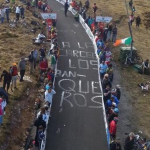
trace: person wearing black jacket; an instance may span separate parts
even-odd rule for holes
[[[115,90],[115,94],[118,99],[119,101],[121,96],[120,86],[121,85],[117,85]]]
[[[125,142],[124,150],[133,150],[134,146],[134,139],[135,135],[132,131],[126,139]]]
[[[34,125],[35,127],[36,125],[36,133],[35,140],[35,144],[38,148],[39,144],[38,139],[38,135],[39,127],[42,126],[43,128],[43,133],[46,127],[46,123],[43,119],[42,115],[41,115],[35,120]]]
[[[7,84],[7,88],[6,91],[8,92],[10,85],[10,84],[12,77],[10,73],[5,70],[3,70],[3,72],[1,76],[1,80],[4,76],[3,85],[3,86],[4,91]]]
[[[113,140],[110,144],[110,150],[122,150],[120,142],[120,138],[117,138]]]
[[[64,7],[65,11],[65,16],[67,16],[67,12],[69,7],[68,1],[66,0]]]

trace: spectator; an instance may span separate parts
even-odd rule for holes
[[[144,74],[146,74],[144,73],[149,74],[149,59],[146,59],[142,64],[142,73]]]
[[[119,110],[117,109],[119,108],[115,108],[112,113],[112,114],[109,115],[108,119],[108,123],[109,123],[115,118],[113,117],[118,117]]]
[[[65,16],[67,17],[68,8],[69,8],[68,0],[66,0],[64,7],[65,11]]]
[[[7,104],[5,96],[2,96],[2,103],[3,115],[7,114],[6,113],[6,108]]]
[[[97,9],[98,9],[96,3],[94,3],[93,10],[94,16],[95,16]]]
[[[51,69],[54,70],[55,70],[56,64],[56,59],[55,55],[51,55]]]
[[[135,135],[132,131],[128,136],[125,141],[125,145],[124,150],[133,150],[134,146],[134,139]]]
[[[103,79],[103,78],[106,73],[107,68],[107,64],[103,61],[102,62],[99,66],[100,74],[101,79]]]
[[[120,100],[121,94],[120,87],[121,89],[120,85],[117,85],[115,90],[115,94],[118,99],[119,100]]]
[[[108,28],[106,26],[103,33],[103,41],[105,42],[107,38],[108,30]]]
[[[40,63],[43,59],[44,57],[45,59],[46,53],[45,55],[46,50],[43,46],[39,49],[40,53]]]
[[[110,135],[112,139],[116,137],[116,133],[117,127],[118,117],[114,117],[114,119],[110,122],[109,127],[109,129]]]
[[[107,69],[106,72],[109,76],[110,81],[113,82],[113,75],[114,77],[113,73],[113,69],[112,64],[109,64]]]
[[[139,27],[140,23],[141,25],[141,20],[140,16],[137,16],[136,19],[136,27]]]
[[[110,100],[111,94],[111,90],[109,85],[107,85],[103,92],[104,94],[104,104],[106,104],[106,102],[109,98]]]
[[[111,89],[112,86],[111,83],[109,79],[109,75],[107,74],[105,74],[103,80],[102,81],[102,85],[103,91],[105,89],[107,85],[109,85]]]
[[[38,52],[36,48],[33,50],[33,54],[34,64],[34,69],[36,69],[36,65],[38,57]]]
[[[24,81],[23,78],[25,74],[26,66],[26,62],[24,58],[25,57],[21,57],[21,59],[19,63],[20,77],[20,82]]]
[[[9,102],[8,99],[8,95],[4,89],[2,88],[0,88],[0,96],[3,97],[4,96],[8,105]]]
[[[115,25],[112,30],[112,42],[115,43],[116,42],[117,34],[117,26]]]
[[[39,146],[38,146],[40,149],[42,141],[45,137],[44,131],[43,130],[43,126],[39,126],[38,135],[38,140]]]
[[[50,105],[51,103],[52,105],[52,96],[57,93],[51,88],[49,88],[49,89],[45,91],[45,102],[48,102],[49,107]]]
[[[8,94],[8,92],[12,78],[11,74],[5,70],[4,70],[1,76],[1,80],[4,76],[3,85],[3,86],[4,91],[7,84],[7,89],[6,90]]]
[[[106,59],[105,59],[108,63],[109,65],[112,55],[111,51],[108,49],[106,49],[105,55]]]
[[[114,138],[112,142],[110,144],[110,150],[122,150],[120,142],[120,138]]]
[[[20,5],[18,6],[16,6],[16,12],[15,10],[16,16],[16,20],[19,21],[20,13]]]
[[[9,22],[10,18],[9,20],[10,9],[8,4],[7,3],[5,10],[7,22]]]
[[[30,65],[30,74],[32,74],[34,65],[34,62],[33,51],[31,51],[29,56],[28,57]]]
[[[45,111],[45,108],[43,106],[39,112],[38,111],[37,118],[41,115],[42,115],[42,119],[47,123],[48,123],[48,116]]]
[[[90,5],[90,4],[89,0],[86,0],[85,2],[85,6],[87,10],[88,9]]]
[[[109,41],[111,37],[112,31],[112,24],[109,24],[108,27],[107,37],[107,41]]]
[[[129,6],[132,11],[132,9],[133,1],[131,0],[129,2]]]
[[[2,103],[2,99],[0,97],[0,127],[3,126],[3,110]],[[0,133],[2,130],[3,129],[0,129]]]
[[[135,11],[136,12],[135,6],[132,6],[132,13],[133,15]]]
[[[116,105],[116,104],[114,100],[114,98],[111,94],[111,97],[106,101],[105,106],[106,111],[113,105],[117,106]]]
[[[129,17],[129,20],[132,27],[132,23],[134,22],[134,15],[132,13]]]
[[[5,9],[3,5],[2,8],[0,10],[1,24],[4,22],[5,13]]]
[[[43,116],[41,115],[35,120],[34,125],[35,127],[36,125],[36,131],[35,142],[35,146],[39,147],[37,146],[39,146],[38,137],[38,132],[40,127],[42,126],[43,127],[43,131],[44,131],[46,127],[46,123],[43,119]]]
[[[48,63],[46,59],[44,58],[42,62],[40,62],[40,73],[42,74],[44,71],[45,73],[48,68]]]
[[[17,90],[16,83],[18,76],[18,70],[16,62],[15,64],[14,62],[12,67],[10,67],[10,73],[12,77],[11,91],[13,92],[13,86],[15,90],[16,88]]]
[[[26,18],[24,16],[24,14],[25,10],[23,6],[23,4],[20,9],[20,14],[22,19]]]

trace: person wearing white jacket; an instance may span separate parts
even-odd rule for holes
[[[45,91],[45,102],[48,102],[50,106],[51,103],[52,105],[52,96],[57,93],[51,88],[49,88],[49,89]]]
[[[20,11],[20,6],[17,6],[16,9],[15,14],[16,12],[16,20],[19,21]]]

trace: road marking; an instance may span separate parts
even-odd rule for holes
[[[77,74],[77,76],[82,77],[86,77],[86,75],[83,75]]]

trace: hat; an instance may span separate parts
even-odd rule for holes
[[[121,88],[120,85],[116,85],[116,87],[120,89]]]
[[[14,63],[13,62],[13,66],[16,66],[18,64]]]

